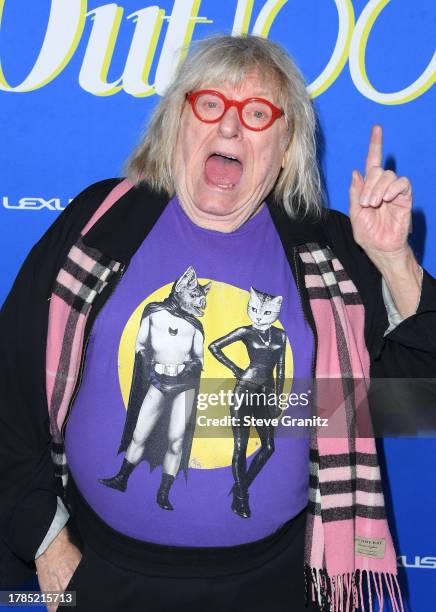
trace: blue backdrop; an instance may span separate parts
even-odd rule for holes
[[[414,189],[413,248],[426,270],[436,274],[434,171],[433,157],[436,141],[432,109],[434,104],[436,9],[434,0],[251,0],[154,0],[120,0],[116,3],[99,0],[0,0],[0,178],[1,260],[0,302],[5,297],[28,250],[74,196],[91,182],[120,174],[121,168],[182,56],[176,51],[181,45],[217,32],[253,32],[283,43],[302,69],[317,110],[321,131],[321,161],[331,207],[346,211],[352,168],[363,169],[371,124],[380,123],[384,129],[384,157],[387,165],[410,178]],[[390,502],[391,522],[399,556],[401,579],[413,612],[427,612],[434,609],[436,598],[436,531],[434,519],[435,483],[431,468],[436,462],[436,449],[433,440],[395,440],[384,440],[387,497]]]

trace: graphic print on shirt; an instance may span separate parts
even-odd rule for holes
[[[210,343],[208,347],[214,357],[232,372],[237,381],[234,391],[235,397],[240,398],[238,402],[230,406],[233,428],[234,445],[232,459],[232,470],[234,481],[231,491],[233,498],[231,509],[242,518],[249,518],[251,514],[247,490],[274,452],[274,425],[264,419],[280,417],[281,411],[277,401],[283,391],[285,372],[286,335],[283,330],[272,325],[279,317],[283,296],[273,296],[251,287],[249,300],[247,306],[247,313],[253,324],[239,327]],[[245,422],[245,417],[252,416],[262,421],[256,421],[256,427],[261,446],[253,458],[247,471],[247,448],[250,432],[250,425]],[[246,349],[249,359],[248,367],[243,368],[226,356],[222,349],[237,342],[242,342]]]
[[[251,288],[250,292],[212,279],[199,279],[191,266],[176,282],[163,286],[140,303],[128,320],[120,341],[118,362],[121,392],[127,412],[118,454],[124,451],[125,455],[119,472],[111,478],[99,478],[99,482],[118,491],[126,492],[129,475],[142,460],[148,462],[151,471],[162,465],[162,475],[156,498],[158,506],[165,510],[177,509],[177,494],[171,488],[180,470],[185,473],[186,491],[189,497],[189,470],[214,470],[218,468],[230,468],[228,487],[218,502],[240,517],[250,516],[247,489],[274,453],[274,428],[270,424],[253,428],[248,425],[217,427],[199,427],[197,416],[201,413],[213,418],[228,415],[234,417],[276,418],[281,412],[274,401],[260,402],[249,401],[251,393],[276,398],[283,392],[286,365],[288,385],[292,377],[293,357],[289,342],[279,320],[282,298]],[[206,414],[199,400],[201,396],[225,387],[233,394],[244,395],[245,400],[239,400],[240,409],[235,411],[232,405],[208,406]],[[186,346],[180,345],[185,327],[188,331]],[[181,349],[183,357],[173,356]],[[251,456],[251,463],[247,473],[246,465]],[[229,488],[234,497],[228,499]]]
[[[191,449],[196,420],[196,400],[204,357],[204,333],[202,324],[197,317],[202,317],[207,304],[206,298],[212,283],[200,285],[194,267],[190,266],[173,284],[169,295],[162,301],[148,303],[143,310],[135,343],[135,359],[124,428],[118,454],[125,450],[125,456],[119,472],[114,477],[98,479],[100,483],[122,492],[126,491],[129,475],[142,460],[149,462],[151,470],[162,464],[162,476],[156,499],[157,504],[164,510],[174,510],[169,498],[170,488],[179,471],[183,470],[187,478]]]

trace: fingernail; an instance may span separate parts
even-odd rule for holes
[[[368,196],[364,196],[360,198],[360,204],[363,206],[368,206],[370,204]]]
[[[378,196],[372,196],[370,200],[370,205],[372,206],[376,206],[380,203],[378,202],[380,201]]]

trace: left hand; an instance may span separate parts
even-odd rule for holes
[[[378,265],[387,260],[395,260],[407,255],[410,250],[408,243],[408,235],[411,224],[412,190],[408,177],[398,177],[392,170],[384,170],[382,166],[382,126],[372,126],[364,179],[358,171],[354,170],[352,176],[352,181],[349,192],[350,202],[349,214],[355,241],[362,247],[374,264]]]
[[[43,592],[63,592],[70,583],[72,576],[75,572],[82,557],[82,553],[76,545],[72,543],[69,537],[68,529],[65,525],[42,554],[37,557],[35,563],[40,590]],[[48,612],[56,612],[60,603],[47,605]]]

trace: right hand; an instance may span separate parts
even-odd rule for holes
[[[64,527],[46,549],[35,561],[40,590],[48,592],[58,591],[63,592],[67,586],[82,557],[81,550],[70,541],[67,528],[68,527]],[[47,606],[48,612],[55,612],[60,604],[51,604]]]

